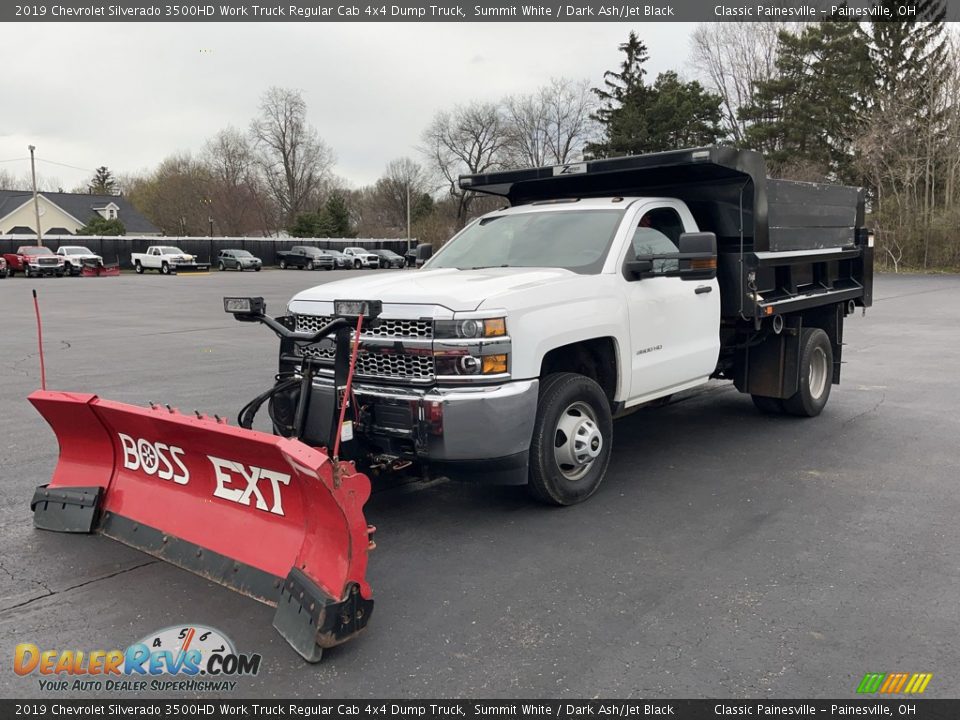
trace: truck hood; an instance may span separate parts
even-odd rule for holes
[[[328,302],[341,299],[380,300],[385,304],[441,305],[454,312],[474,311],[484,302],[489,307],[509,307],[509,294],[530,288],[576,282],[584,276],[563,269],[545,268],[492,268],[475,270],[442,269],[392,273],[374,277],[358,277],[327,283],[298,293],[291,302]]]

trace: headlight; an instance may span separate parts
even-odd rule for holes
[[[447,376],[459,375],[464,376],[498,375],[508,373],[508,354],[504,353],[500,354],[477,356],[466,354],[450,354],[435,355],[435,362],[438,375]]]
[[[435,335],[439,338],[452,338],[475,339],[506,336],[505,318],[450,320],[440,320],[435,323]]]

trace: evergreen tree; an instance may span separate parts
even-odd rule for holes
[[[606,140],[599,142],[586,144],[585,153],[597,157],[609,156],[618,152],[610,141],[614,137],[628,137],[638,135],[640,120],[636,115],[645,102],[646,88],[643,81],[647,70],[643,67],[649,58],[647,47],[639,38],[635,32],[631,31],[626,42],[619,45],[619,49],[625,56],[619,67],[619,71],[608,71],[604,73],[604,88],[591,88],[601,105],[591,117],[605,130]]]
[[[853,142],[860,129],[859,119],[871,86],[869,56],[856,22],[842,20],[832,20],[805,26],[799,34],[781,31],[776,62],[777,74],[773,79],[757,84],[754,103],[742,109],[741,117],[751,123],[745,134],[745,146],[764,152],[771,173],[778,174],[802,167],[819,176],[849,179],[853,157]]]
[[[98,215],[92,218],[81,228],[77,232],[78,235],[106,236],[121,236],[126,234],[125,225],[118,219],[107,219]]]
[[[320,228],[322,233],[319,237],[334,237],[345,238],[354,237],[355,233],[353,229],[348,205],[343,194],[335,190],[328,198],[320,215]]]
[[[301,238],[323,237],[323,221],[320,213],[314,212],[306,212],[298,214],[295,218],[294,222],[288,229],[291,236]]]
[[[88,188],[90,194],[101,195],[116,195],[116,184],[111,172],[105,165],[97,168]]]

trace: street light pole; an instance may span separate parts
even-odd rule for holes
[[[42,233],[40,223],[40,215],[36,179],[34,155],[35,147],[33,144],[28,146],[30,154],[31,165],[32,187],[33,199],[35,214],[37,241],[36,243],[38,247],[42,246]]]
[[[406,228],[407,250],[411,250],[411,218],[410,195],[410,184],[408,180],[406,187]]]

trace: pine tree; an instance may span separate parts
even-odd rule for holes
[[[320,237],[328,237],[347,238],[356,236],[352,226],[349,209],[345,197],[340,192],[334,191],[328,198],[320,215]]]
[[[112,195],[116,194],[116,184],[111,171],[105,166],[96,168],[94,176],[89,185],[89,193],[96,195]]]
[[[757,85],[754,103],[741,110],[741,117],[751,123],[745,135],[745,146],[764,152],[770,171],[775,174],[802,172],[824,178],[850,179],[853,156],[853,143],[860,129],[859,116],[870,90],[870,66],[866,46],[860,35],[857,23],[844,20],[831,20],[806,26],[799,34],[781,31],[776,63],[777,75],[772,79]]]
[[[585,153],[598,158],[622,153],[610,139],[641,135],[642,117],[637,114],[645,103],[646,88],[644,84],[645,64],[649,58],[647,47],[632,30],[626,42],[619,45],[619,49],[625,56],[618,70],[604,72],[604,88],[591,88],[601,105],[591,117],[604,129],[606,140],[586,145]]]

